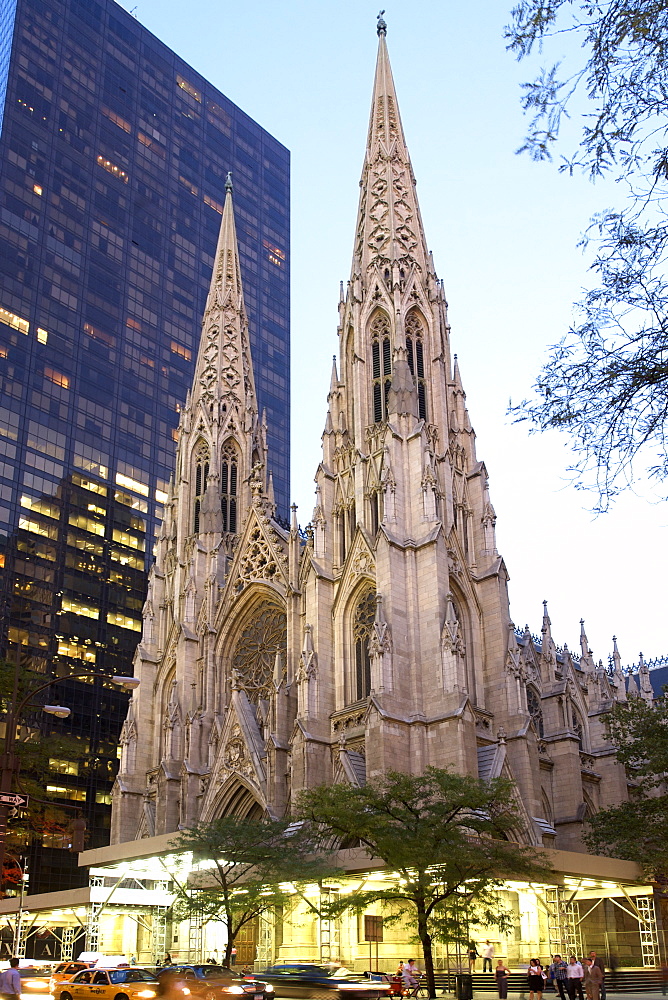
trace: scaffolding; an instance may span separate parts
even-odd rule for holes
[[[61,941],[61,961],[71,961],[73,958],[73,953],[76,929],[73,927],[65,927],[62,932]]]
[[[270,967],[274,963],[273,951],[275,915],[273,910],[267,910],[260,913],[258,924],[258,936],[255,961],[262,968]]]
[[[327,887],[323,887],[320,894],[319,938],[320,948],[320,964],[326,964],[339,959],[340,946],[338,921],[322,915],[323,907],[332,902],[338,891]]]
[[[573,900],[573,892],[567,899],[564,890],[560,887],[551,887],[546,890],[546,907],[548,919],[548,933],[550,948],[550,954],[560,954],[565,958],[571,955],[581,956],[582,952],[582,938],[580,926],[581,921],[578,902]]]
[[[636,896],[635,901],[639,918],[639,929],[643,968],[654,968],[660,966],[660,958],[659,939],[657,929],[655,906],[653,896]]]
[[[167,916],[168,908],[164,906],[157,906],[153,909],[151,932],[152,954],[154,964],[159,965],[167,951],[166,939],[167,929]]]
[[[188,952],[189,956],[189,961],[196,963],[202,961],[203,941],[203,917],[201,911],[195,911],[191,916],[189,922]]]

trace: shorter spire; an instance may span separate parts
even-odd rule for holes
[[[387,25],[383,16],[386,10],[381,10],[377,16],[377,33],[380,38],[381,35],[386,36],[387,32]]]
[[[331,396],[338,390],[338,386],[339,382],[337,368],[337,362],[336,355],[334,355],[333,358],[331,375],[330,382],[330,388],[329,395]]]
[[[226,192],[232,193],[233,189],[232,176],[232,171],[228,171],[226,178],[225,187]]]

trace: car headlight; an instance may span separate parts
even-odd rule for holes
[[[244,993],[244,989],[240,986],[236,985],[232,985],[225,988],[225,992],[238,995]]]
[[[190,995],[191,991],[190,988],[186,987],[183,987],[182,989],[182,993],[185,995]]]
[[[268,993],[274,992],[274,986],[271,984],[265,983],[264,986],[264,990],[267,994]]]
[[[27,980],[21,985],[27,989],[37,990],[41,990],[46,992],[47,986],[45,982]]]
[[[137,991],[136,996],[144,998],[152,998],[156,996],[155,990],[144,989],[146,990]]]

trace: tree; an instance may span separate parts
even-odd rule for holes
[[[334,910],[355,909],[359,911],[378,900],[388,908],[402,911],[415,927],[423,950],[429,996],[435,996],[432,944],[435,934],[454,934],[457,913],[468,907],[486,909],[488,919],[503,917],[503,908],[492,897],[504,878],[549,878],[549,866],[530,848],[504,838],[516,836],[520,825],[513,783],[501,778],[486,782],[430,766],[421,777],[390,771],[382,778],[360,788],[344,784],[322,786],[300,793],[298,812],[326,837],[334,837],[343,842],[357,841],[371,857],[382,858],[390,874],[381,887],[341,895]]]
[[[305,883],[336,875],[336,871],[314,848],[314,842],[299,825],[268,819],[253,820],[229,816],[208,823],[202,822],[180,834],[173,844],[175,850],[192,852],[195,869],[186,871],[175,882],[176,890],[175,913],[182,918],[196,918],[205,923],[211,920],[220,920],[226,925],[227,935],[225,965],[229,965],[234,943],[241,929],[265,912],[288,904]]]
[[[608,725],[608,739],[616,748],[617,759],[625,766],[634,786],[630,800],[600,811],[592,818],[590,828],[585,838],[587,845],[592,851],[636,861],[642,866],[649,879],[668,884],[668,795],[666,791],[666,776],[668,772],[668,698],[664,696],[651,705],[637,697],[624,704],[617,704],[610,714]]]
[[[541,69],[534,80],[524,84],[523,107],[532,117],[522,150],[538,160],[549,159],[572,111],[583,121],[575,149],[561,160],[560,170],[582,170],[595,179],[605,175],[620,183],[621,204],[593,219],[581,243],[593,251],[593,284],[577,307],[578,321],[552,350],[534,385],[535,396],[509,408],[516,419],[529,421],[537,430],[558,429],[571,434],[577,484],[598,490],[598,510],[605,510],[617,494],[638,475],[638,466],[661,484],[668,478],[666,431],[668,415],[668,207],[666,203],[668,167],[668,0],[519,0],[505,33],[509,48],[520,60],[530,57],[536,48],[568,44],[574,64],[556,64]]]

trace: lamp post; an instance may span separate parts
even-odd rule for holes
[[[0,757],[0,793],[11,793],[14,775],[18,772],[19,761],[15,751],[16,731],[23,711],[31,700],[38,694],[64,679],[71,680],[90,678],[100,678],[111,682],[121,687],[132,690],[139,686],[139,679],[131,676],[110,676],[98,671],[85,671],[69,675],[67,678],[53,678],[33,689],[17,704],[18,692],[18,666],[15,672],[13,695],[5,721],[5,732],[4,751]],[[0,801],[0,886],[1,888],[5,853],[5,843],[10,805]],[[42,711],[60,718],[66,718],[72,713],[69,707],[57,705],[43,705]]]

